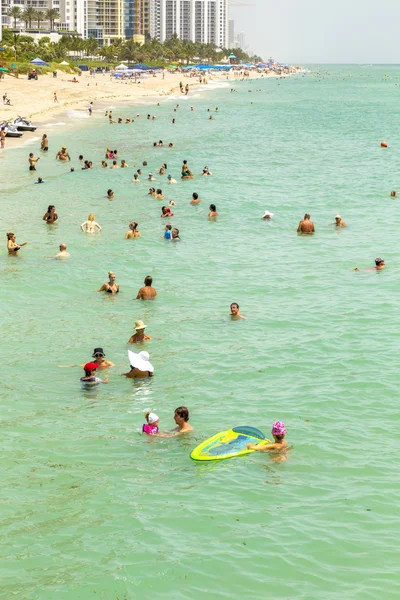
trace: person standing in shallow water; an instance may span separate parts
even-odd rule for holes
[[[301,234],[311,234],[315,233],[315,230],[314,223],[311,221],[310,214],[306,213],[303,220],[299,222],[298,229],[297,227],[297,232]]]
[[[8,254],[11,255],[17,256],[19,249],[24,246],[28,243],[26,242],[18,244],[17,245],[15,233],[10,232],[6,234],[7,238],[7,244]]]
[[[136,299],[149,300],[150,300],[154,299],[157,295],[156,289],[152,287],[152,277],[148,275],[148,276],[145,277],[144,283],[144,287],[140,288],[137,295]]]

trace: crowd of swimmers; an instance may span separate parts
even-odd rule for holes
[[[189,409],[183,405],[175,410],[174,417],[176,428],[168,432],[161,432],[159,428],[159,418],[154,412],[146,412],[145,417],[146,421],[141,430],[148,435],[155,435],[167,437],[191,431],[193,427],[189,424]],[[86,390],[110,382],[107,374],[102,378],[98,376],[98,372],[115,366],[112,362],[106,359],[103,348],[95,348],[91,360],[83,365],[84,374],[79,380]],[[128,379],[145,379],[154,377],[154,367],[150,360],[150,355],[146,350],[136,352],[128,351],[130,366],[129,370],[121,374]],[[272,429],[275,444],[258,445],[257,450],[283,450],[287,443],[284,439],[286,431],[282,422],[275,422]],[[107,148],[100,167],[113,169],[130,168],[125,159],[120,160],[116,149]],[[151,275],[147,275],[144,280],[144,284],[138,291],[136,299],[146,301],[153,300],[158,296]],[[134,331],[128,340],[128,344],[143,344],[152,339],[145,331],[147,326],[139,319],[135,324]],[[120,293],[120,288],[115,272],[109,271],[107,281],[103,283],[97,291],[112,295]],[[95,216],[92,212],[79,227],[84,234],[95,234],[102,232],[102,226],[95,220]],[[10,231],[7,235],[7,248],[10,255],[17,256],[19,251],[27,242],[17,243],[15,234]],[[164,227],[163,238],[172,242],[181,241],[179,229],[168,223]],[[48,226],[56,224],[59,218],[55,205],[51,203],[42,218]],[[131,221],[124,238],[128,240],[141,237],[138,222]],[[229,316],[233,320],[245,320],[248,318],[242,314],[238,303],[234,302],[230,306]],[[171,208],[177,205],[173,199],[161,207],[160,218],[169,219],[174,216]],[[181,171],[181,180],[194,179],[195,175],[187,160],[183,160]],[[315,229],[307,214],[297,230],[302,233],[314,233]],[[66,243],[60,243],[57,254],[47,258],[60,259],[68,259],[70,255]],[[54,158],[61,162],[71,162],[71,157],[66,146],[62,146]],[[165,200],[162,188],[151,187],[148,194],[159,200]],[[35,172],[40,156],[29,153],[29,170]],[[212,202],[209,206],[208,219],[215,220],[219,215],[216,205]],[[93,169],[93,161],[85,160],[82,154],[78,158],[83,170]],[[49,142],[47,134],[43,134],[41,141],[41,151],[47,153],[49,149]],[[193,192],[189,204],[198,206],[202,201],[197,192]],[[209,166],[205,166],[199,174],[203,177],[213,176]],[[158,177],[166,176],[168,168],[167,164],[163,163],[158,172]],[[133,176],[132,182],[136,183],[143,174],[142,168],[138,168]],[[165,178],[169,186],[178,183],[169,173]],[[109,187],[106,197],[111,200],[114,198],[114,191]],[[105,116],[114,124],[112,111],[107,111]],[[274,215],[266,210],[263,219],[270,220]],[[147,177],[147,181],[157,181],[151,171]],[[164,147],[163,141],[154,142],[154,147]],[[38,177],[36,184],[46,183],[42,178]],[[156,120],[149,113],[147,120]],[[126,119],[126,123],[134,122],[134,119]],[[167,147],[172,148],[174,143],[170,142]],[[142,166],[148,167],[145,160]],[[122,123],[122,119],[118,118],[118,123]],[[180,107],[177,105],[174,112]],[[107,161],[111,161],[110,167]]]

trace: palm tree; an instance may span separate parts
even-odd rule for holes
[[[40,24],[45,18],[45,14],[44,12],[39,10],[35,10],[35,14],[34,18],[37,22],[38,26],[38,30],[40,28]]]
[[[95,38],[91,37],[88,38],[88,39],[84,41],[84,48],[86,52],[86,56],[88,57],[93,54],[95,53],[95,52],[98,48],[98,44]]]
[[[21,14],[22,14],[20,9],[18,6],[14,6],[7,12],[7,16],[13,18],[14,20],[14,28],[16,28],[16,25],[17,19],[21,18]]]
[[[23,12],[22,17],[26,24],[27,25],[28,24],[30,29],[32,26],[32,20],[36,18],[36,10],[31,6],[26,6],[26,7]]]
[[[54,21],[59,19],[59,14],[57,10],[55,9],[50,9],[45,12],[46,20],[47,18],[50,22],[50,29],[54,29],[54,23],[56,22]]]

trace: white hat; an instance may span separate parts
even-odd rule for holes
[[[159,417],[154,413],[149,413],[147,417],[147,420],[149,424],[153,424],[159,421]]]
[[[340,215],[336,215],[335,218],[336,219],[341,219],[341,216]]]
[[[263,218],[267,216],[273,217],[274,215],[275,214],[268,211],[265,211],[264,216],[263,214]]]
[[[149,353],[145,351],[141,351],[141,352],[137,354],[128,349],[128,355],[131,367],[132,368],[136,368],[141,371],[145,371],[154,372],[154,368],[150,362],[150,357]]]

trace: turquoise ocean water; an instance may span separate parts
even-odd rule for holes
[[[0,254],[2,345],[0,501],[1,505],[0,598],[29,600],[248,599],[255,597],[308,600],[399,598],[399,462],[398,365],[400,314],[399,200],[390,197],[390,190],[400,188],[400,67],[353,67],[314,67],[307,76],[233,84],[237,93],[224,86],[202,88],[187,99],[164,99],[161,105],[114,107],[114,116],[141,116],[133,125],[109,125],[100,109],[91,120],[74,118],[71,128],[49,126],[50,153],[42,157],[36,174],[28,173],[27,156],[40,142],[3,153],[0,163],[3,250]],[[188,455],[195,445],[218,431],[238,425],[252,425],[269,434],[271,423],[283,419],[294,450],[282,464],[261,453],[214,464],[194,463]],[[146,172],[156,172],[164,161],[178,180],[183,158],[197,175],[206,164],[215,176],[166,186],[166,175],[154,183],[177,203],[171,223],[181,230],[182,243],[174,245],[161,239],[165,222],[159,218],[162,202],[146,195],[150,183],[131,184],[133,168],[148,160]],[[119,376],[128,368],[126,343],[137,319],[143,319],[153,340],[145,345],[155,366],[155,378],[135,383]],[[174,407],[187,404],[195,431],[187,437],[164,439],[145,438],[140,432],[145,409],[159,413],[161,429],[172,429]],[[94,346],[102,346],[116,367],[110,370],[110,384],[87,392],[80,388],[81,368],[60,369],[58,365],[81,364],[89,360]],[[130,169],[79,171],[78,153],[99,165],[106,147],[116,147]],[[146,274],[152,274],[159,298],[150,304],[134,300]],[[295,228],[305,212],[310,212],[318,233],[312,237],[297,237]],[[95,293],[113,269],[122,290],[117,297]],[[85,236],[78,227],[92,211],[103,228],[100,236]],[[29,241],[16,258],[6,255],[6,231],[16,231],[18,241]],[[68,146],[76,173],[53,159],[61,144]],[[49,204],[56,204],[60,222],[49,228],[41,219]],[[65,241],[72,257],[63,263],[46,259]],[[227,315],[231,301],[238,302],[248,321],[231,322]],[[143,237],[133,241],[123,240],[130,221],[136,219]],[[367,270],[380,255],[389,267],[380,273]],[[216,222],[207,221],[208,205],[215,202],[220,215]],[[331,224],[338,212],[349,226],[339,231]],[[151,147],[157,139],[176,144],[173,149]],[[275,214],[270,224],[260,220],[266,208]],[[188,205],[194,190],[203,201],[196,207]],[[219,106],[215,121],[209,122],[207,109]],[[43,186],[33,185],[35,174],[47,179]],[[115,200],[104,198],[109,187],[115,190]],[[158,116],[155,122],[144,119],[147,112]],[[379,148],[384,139],[392,148]]]

